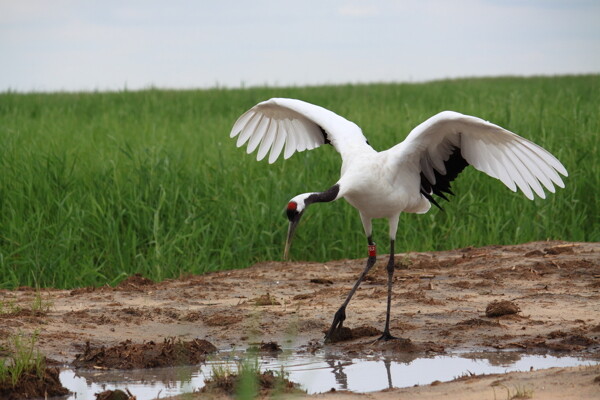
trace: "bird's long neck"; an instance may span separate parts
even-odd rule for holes
[[[323,192],[316,192],[308,194],[305,200],[305,205],[307,206],[313,203],[322,202],[330,202],[336,200],[340,191],[340,187],[337,183],[331,187]]]

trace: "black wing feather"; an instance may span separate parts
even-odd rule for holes
[[[451,183],[469,164],[462,156],[460,148],[454,147],[450,157],[444,163],[446,170],[446,175],[442,174],[434,168],[435,183],[433,185],[422,172],[420,173],[421,181],[421,189],[420,191],[429,201],[440,209],[442,208],[433,197],[433,193],[447,201],[449,200],[446,194],[454,195],[451,189]]]
[[[324,140],[324,144],[330,144],[331,146],[331,143],[328,137],[328,135],[324,128],[322,126],[318,125],[317,125],[321,132],[323,136]]]

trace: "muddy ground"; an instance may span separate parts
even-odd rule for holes
[[[39,347],[50,359],[69,364],[91,347],[114,346],[127,340],[133,343],[162,342],[175,338],[180,341],[207,340],[219,349],[246,348],[257,342],[274,342],[303,351],[313,351],[325,346],[351,354],[387,352],[409,359],[421,353],[471,349],[519,349],[525,351],[557,351],[570,354],[598,355],[600,348],[600,243],[536,242],[513,246],[492,246],[438,252],[398,254],[394,283],[391,326],[392,334],[407,340],[375,342],[385,320],[386,270],[387,255],[379,255],[377,263],[350,303],[345,324],[359,337],[338,343],[323,345],[323,336],[334,314],[363,268],[365,260],[340,260],[326,263],[284,262],[261,263],[246,269],[220,272],[155,283],[139,276],[132,276],[115,288],[106,287],[69,290],[42,289],[42,300],[47,309],[31,311],[37,293],[29,288],[0,292],[4,312],[0,314],[0,338],[13,333],[40,331]],[[407,393],[427,394],[437,398],[457,398],[449,382],[437,385],[398,390],[398,394],[410,398]],[[589,386],[568,387],[575,393],[591,390],[600,397],[600,385],[592,380],[600,371],[591,369]],[[501,301],[511,310],[495,316],[488,306]],[[353,397],[347,393],[327,394],[335,398]],[[583,375],[566,368],[563,375]],[[388,391],[372,395],[393,398]],[[484,393],[493,393],[488,383]],[[536,381],[535,373],[525,376]]]

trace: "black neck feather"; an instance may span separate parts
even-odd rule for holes
[[[330,188],[326,191],[312,194],[305,199],[305,204],[308,205],[313,203],[322,202],[330,202],[336,199],[339,192],[339,184],[335,184]]]

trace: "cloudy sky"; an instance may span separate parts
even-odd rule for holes
[[[600,73],[600,0],[405,0],[294,0],[197,0],[138,0],[0,0],[0,91],[108,90],[137,89],[152,86],[164,88],[201,88],[218,86],[293,85],[371,82],[402,82],[473,76]]]

